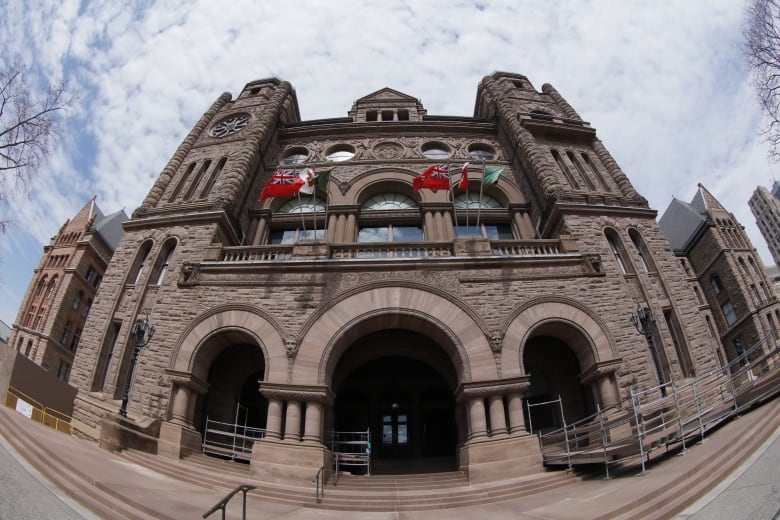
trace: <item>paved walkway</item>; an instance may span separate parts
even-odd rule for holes
[[[624,504],[636,503],[671,482],[678,482],[683,489],[692,468],[704,463],[716,452],[736,443],[763,414],[780,414],[780,401],[762,407],[712,433],[702,445],[693,445],[686,455],[669,459],[653,466],[644,477],[632,474],[606,481],[596,478],[525,497],[470,507],[425,511],[372,513],[335,511],[273,503],[249,496],[247,518],[297,520],[464,520],[482,517],[497,520],[584,519],[602,516]],[[200,487],[170,478],[106,452],[92,444],[60,433],[32,422],[4,407],[0,413],[0,421],[10,421],[24,431],[27,443],[45,443],[61,457],[61,463],[77,470],[97,487],[119,500],[142,507],[147,513],[139,513],[138,518],[196,519],[225,494],[224,490]],[[780,503],[780,428],[776,430],[744,466],[733,473],[734,479],[718,487],[715,492],[679,515],[680,519],[776,520]],[[12,520],[53,519],[75,520],[81,518],[93,520],[95,516],[73,503],[41,477],[0,437],[0,518]],[[227,518],[240,519],[241,502],[240,497],[229,504]],[[221,517],[218,511],[212,518]]]
[[[780,431],[778,431],[769,439],[738,469],[728,478],[704,497],[677,516],[677,520],[771,520],[780,519]]]

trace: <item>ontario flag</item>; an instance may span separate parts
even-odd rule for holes
[[[259,202],[272,197],[291,197],[295,195],[305,183],[295,170],[276,170],[260,193]]]
[[[448,164],[436,164],[426,169],[418,176],[413,179],[413,188],[415,192],[419,191],[421,189],[429,189],[436,190],[440,189],[447,190],[450,188],[450,178]]]

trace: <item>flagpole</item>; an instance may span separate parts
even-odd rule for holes
[[[449,195],[451,199],[452,207],[452,215],[454,223],[453,235],[457,235],[457,217],[455,205],[455,199],[453,189],[450,166],[450,162],[448,159],[447,171],[448,170]]]
[[[304,211],[303,213],[302,203],[300,195],[300,189],[296,193],[298,204],[298,209],[301,216],[302,228],[304,235],[306,231],[305,224]],[[293,179],[297,179],[296,165],[294,163],[293,168]]]
[[[327,242],[328,239],[327,233],[328,227],[328,223],[329,195],[328,187],[329,181],[329,176],[328,179],[328,183],[325,184],[324,190],[326,194],[326,202],[324,214],[324,237]],[[315,193],[316,191],[316,184],[315,186]],[[330,175],[330,172],[327,174]]]
[[[476,227],[478,231],[480,224],[480,219],[482,200],[484,182],[485,172],[485,162],[484,158],[482,162],[483,164],[483,172],[482,179],[480,183],[480,188],[478,204],[478,209]]]
[[[316,187],[313,182],[315,170],[311,169],[310,175],[312,176],[311,180],[306,182],[312,182],[312,197],[311,202],[313,210],[313,218],[314,238],[316,241],[317,237],[317,224],[316,219],[317,215],[316,200]]]

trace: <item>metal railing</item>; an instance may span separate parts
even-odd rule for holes
[[[256,488],[256,486],[243,484],[234,489],[214,506],[202,515],[202,518],[206,518],[220,508],[222,512],[222,520],[225,520],[226,516],[226,508],[227,504],[232,498],[236,494],[240,491],[243,492],[243,506],[242,519],[246,520],[246,496],[247,492]]]
[[[325,471],[325,467],[323,464],[320,468],[312,481],[315,485],[316,493],[316,503],[321,503],[322,498],[324,498],[325,490],[325,482],[326,478]]]
[[[371,472],[371,453],[370,430],[352,432],[330,431],[327,439],[327,443],[334,458],[334,486],[337,482],[339,473],[341,467],[352,467],[363,468],[368,476]]]
[[[761,340],[724,367],[712,371],[682,385],[669,382],[647,389],[631,389],[627,401],[604,410],[599,405],[595,414],[567,424],[561,399],[527,405],[530,416],[531,407],[559,403],[560,415],[560,426],[551,431],[533,431],[533,426],[529,419],[530,431],[537,434],[545,466],[566,465],[570,470],[574,465],[603,463],[609,479],[610,466],[623,465],[633,459],[640,463],[642,474],[646,472],[646,463],[655,449],[676,445],[684,454],[690,441],[704,439],[706,433],[720,423],[740,413],[743,409],[780,392],[780,350],[772,334]]]
[[[18,411],[33,420],[41,423],[54,429],[68,434],[72,434],[72,417],[55,409],[45,406],[41,403],[15,388],[8,386],[4,402],[7,407]]]
[[[265,437],[266,429],[250,427],[236,423],[229,423],[212,420],[207,417],[202,446],[203,453],[221,456],[236,460],[250,461],[254,441]]]

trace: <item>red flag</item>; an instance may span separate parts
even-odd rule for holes
[[[271,197],[291,197],[295,195],[306,182],[293,170],[276,170],[263,189],[259,198],[259,202]]]
[[[459,188],[464,191],[468,189],[468,168],[469,162],[465,162],[462,168],[461,175],[459,183]]]
[[[438,164],[429,167],[418,176],[413,179],[413,187],[415,192],[421,189],[431,189],[433,190],[442,189],[446,190],[450,188],[450,180],[448,168],[448,165],[444,164]]]

